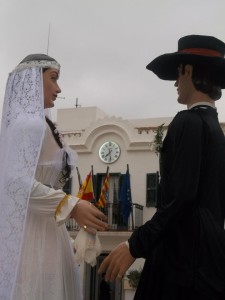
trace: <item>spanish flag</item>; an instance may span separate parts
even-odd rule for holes
[[[92,172],[90,170],[90,172],[87,176],[80,189],[77,195],[77,197],[83,200],[89,200],[89,201],[94,199],[95,198],[93,188],[92,176]]]

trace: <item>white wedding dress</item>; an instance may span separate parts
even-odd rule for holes
[[[53,137],[50,129],[46,124],[46,131],[40,156],[36,172],[35,180],[30,197],[25,225],[20,262],[18,268],[17,277],[14,289],[13,300],[79,300],[83,299],[81,285],[79,277],[79,268],[74,259],[74,254],[69,236],[64,223],[66,219],[65,213],[61,218],[59,223],[56,222],[55,217],[56,208],[66,194],[60,189],[54,189],[60,187],[58,180],[60,172],[60,167],[59,159],[62,154],[63,149],[60,149]],[[66,207],[68,216],[78,199],[75,197],[70,197]],[[53,186],[53,188],[48,187]]]

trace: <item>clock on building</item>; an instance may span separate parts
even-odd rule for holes
[[[99,156],[101,160],[105,163],[112,163],[116,161],[119,158],[120,154],[120,148],[118,144],[112,141],[107,141],[100,147],[99,152]]]

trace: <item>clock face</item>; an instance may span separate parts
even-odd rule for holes
[[[120,148],[115,142],[109,141],[107,142],[106,142],[100,147],[99,152],[99,156],[102,161],[106,163],[112,163],[116,161],[119,158],[120,154]]]

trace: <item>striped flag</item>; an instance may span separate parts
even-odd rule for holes
[[[109,178],[110,180],[109,176],[108,172],[107,172],[103,185],[101,191],[99,199],[96,203],[95,205],[99,208],[104,208],[106,205],[109,195]]]

